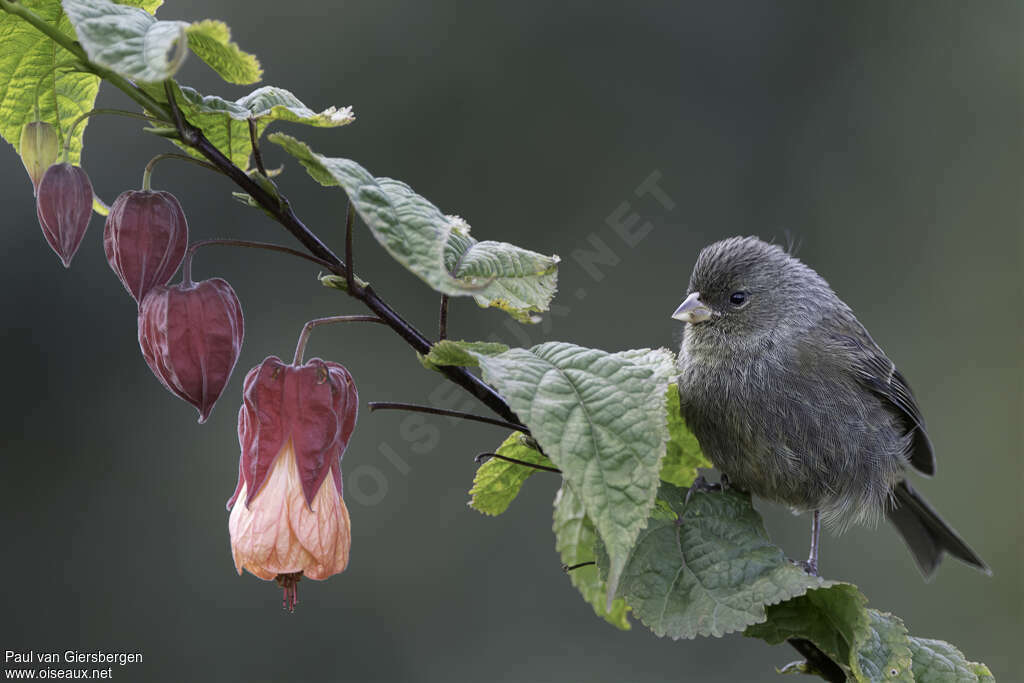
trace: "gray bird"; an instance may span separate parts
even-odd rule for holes
[[[820,520],[840,530],[852,523],[873,523],[884,514],[905,540],[924,576],[931,577],[945,552],[987,573],[988,566],[905,480],[908,467],[930,476],[935,472],[935,458],[920,412],[907,381],[821,276],[781,248],[754,237],[736,237],[714,243],[700,252],[684,300],[671,317],[686,323],[678,361],[682,414],[708,457],[733,486],[800,511],[813,511],[811,552],[805,568],[817,574]]]

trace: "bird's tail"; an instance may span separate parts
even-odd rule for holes
[[[899,482],[893,489],[895,505],[886,512],[888,518],[894,525],[910,549],[919,568],[926,579],[930,579],[940,562],[944,551],[990,575],[990,570],[983,560],[974,552],[952,527],[948,525],[922,496],[912,489],[905,480]]]

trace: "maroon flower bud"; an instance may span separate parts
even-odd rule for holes
[[[200,424],[206,420],[227,383],[238,357],[244,336],[244,327],[241,306],[231,286],[224,279],[216,278],[195,283],[186,275],[185,282],[172,286],[157,285],[150,290],[139,307],[138,332],[140,347],[148,366],[167,389],[197,408]]]
[[[56,162],[59,151],[59,141],[56,131],[51,124],[41,121],[32,121],[23,126],[19,147],[20,156],[33,184],[33,193],[35,194],[42,176],[49,167]]]
[[[46,240],[61,259],[65,267],[69,266],[82,241],[91,215],[93,200],[93,189],[84,169],[65,163],[50,165],[42,178],[37,189],[37,215]]]
[[[104,231],[104,249],[108,263],[138,304],[154,286],[165,285],[171,278],[183,259],[188,244],[188,231],[186,219],[178,200],[169,192],[140,190],[123,192],[115,201],[106,220]]]

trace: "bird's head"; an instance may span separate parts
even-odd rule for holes
[[[824,303],[835,298],[826,282],[811,269],[779,247],[754,237],[734,237],[711,244],[700,252],[691,277],[685,299],[672,315],[674,319],[687,323],[686,340],[702,345],[725,345],[736,348],[767,343],[779,329],[794,331],[804,329],[821,315],[817,315]]]

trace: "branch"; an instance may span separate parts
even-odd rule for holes
[[[561,470],[557,468],[533,463],[499,454],[494,452],[483,452],[474,457],[474,461],[478,463],[483,463],[492,458],[538,470],[562,474]]]
[[[843,683],[847,682],[847,677],[840,667],[811,641],[799,638],[791,638],[786,641],[801,655],[805,658],[810,669],[819,676],[830,683]]]
[[[174,100],[172,81],[165,81],[165,90],[171,110],[171,118],[175,123],[181,141],[196,150],[229,177],[299,241],[312,255],[331,265],[329,269],[334,274],[348,278],[345,264],[295,215],[287,199],[281,195],[273,196],[227,158],[203,135],[202,131],[187,121]],[[432,344],[427,338],[386,303],[369,284],[347,293],[359,300],[403,338],[413,349],[422,354],[429,353]],[[495,390],[465,368],[454,366],[442,366],[438,370],[450,380],[462,387],[506,421],[520,423],[519,419]]]
[[[287,199],[280,195],[273,195],[261,187],[219,151],[204,135],[201,130],[188,122],[175,102],[173,80],[165,81],[166,103],[159,102],[129,81],[114,72],[91,61],[78,43],[55,26],[45,21],[29,8],[11,0],[0,0],[1,9],[26,21],[73,55],[86,70],[109,82],[158,118],[174,122],[181,143],[196,150],[231,179],[287,230],[314,256],[329,264],[330,272],[349,279],[345,265],[294,213]],[[424,355],[430,351],[431,342],[393,309],[369,285],[350,289],[349,295],[359,300],[386,323],[416,351]],[[495,390],[465,368],[453,366],[443,366],[438,369],[448,379],[463,388],[501,417],[510,422],[520,422],[508,405]]]
[[[414,412],[421,412],[469,420],[508,428],[529,435],[529,429],[517,421],[514,422],[492,418],[456,410],[444,409],[416,404],[397,402],[371,402],[367,403],[371,412],[382,409],[403,410]]]

